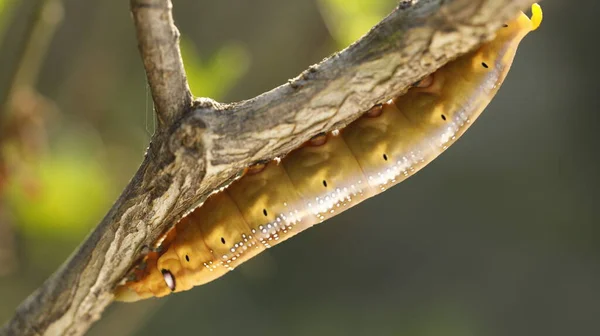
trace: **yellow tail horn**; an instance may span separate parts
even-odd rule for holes
[[[543,17],[543,13],[540,5],[536,3],[534,4],[533,4],[531,9],[532,11],[531,21],[532,25],[532,31],[537,29],[540,25],[542,21]]]

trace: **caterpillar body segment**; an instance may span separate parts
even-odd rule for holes
[[[405,94],[382,105],[375,106],[363,116],[342,130],[317,136],[282,159],[249,167],[243,176],[223,191],[210,196],[205,203],[180,221],[166,236],[159,252],[151,252],[144,258],[144,266],[133,271],[134,279],[116,288],[116,299],[120,301],[134,301],[154,296],[159,297],[186,290],[218,278],[264,250],[379,193],[411,176],[434,159],[455,142],[475,120],[495,95],[509,70],[519,43],[526,34],[539,26],[542,16],[540,7],[536,5],[532,9],[532,19],[522,14],[499,30],[496,38],[478,49],[451,62],[418,83]]]

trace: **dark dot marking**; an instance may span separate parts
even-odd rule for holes
[[[490,67],[484,62],[482,62],[482,66],[487,69],[488,68]]]
[[[442,113],[441,117],[444,121],[447,120],[446,116],[443,114]]]
[[[386,162],[388,159],[388,158],[387,154],[384,153],[383,156],[383,158]]]
[[[503,27],[506,28],[508,27],[508,24],[503,24]]]
[[[326,180],[323,180],[323,186],[326,187],[327,187],[327,183]]]
[[[188,263],[190,260],[189,256],[187,255],[185,255],[185,258]]]
[[[263,213],[265,217],[268,215],[267,210],[265,209],[263,209]]]
[[[226,242],[224,238],[225,237],[221,237],[221,240],[222,244],[225,244]]]

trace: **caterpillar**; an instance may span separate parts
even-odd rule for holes
[[[344,129],[315,137],[280,160],[256,165],[246,169],[243,176],[222,191],[212,195],[199,207],[178,222],[165,236],[159,251],[151,251],[145,257],[143,266],[134,270],[134,278],[116,288],[115,297],[117,301],[134,301],[154,296],[159,297],[186,290],[218,278],[259,253],[379,193],[413,175],[447,149],[466,131],[492,99],[508,73],[518,46],[523,37],[541,24],[542,10],[537,4],[532,7],[531,19],[523,13],[499,30],[495,39],[483,45],[479,49],[456,59],[416,84],[403,95],[384,104],[375,106]]]

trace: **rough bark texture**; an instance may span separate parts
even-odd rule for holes
[[[177,31],[172,22],[169,0],[131,0],[140,43],[140,47],[161,125],[153,138],[141,167],[101,223],[64,264],[37,290],[18,307],[14,317],[0,331],[0,335],[79,335],[85,332],[113,299],[112,290],[141,255],[145,246],[150,246],[187,211],[249,164],[285,154],[317,133],[343,127],[372,106],[402,93],[409,85],[486,40],[508,19],[534,1],[527,0],[441,0],[401,1],[398,7],[366,36],[345,50],[310,68],[288,83],[253,99],[233,104],[220,104],[208,99],[197,100],[191,108],[186,100],[190,97],[177,46]]]
[[[193,98],[187,82],[179,47],[179,32],[174,24],[171,10],[172,6],[171,0],[130,0],[132,16],[135,24],[139,50],[144,64],[156,111],[158,122],[158,127],[167,127],[182,115],[183,111],[189,110]]]

